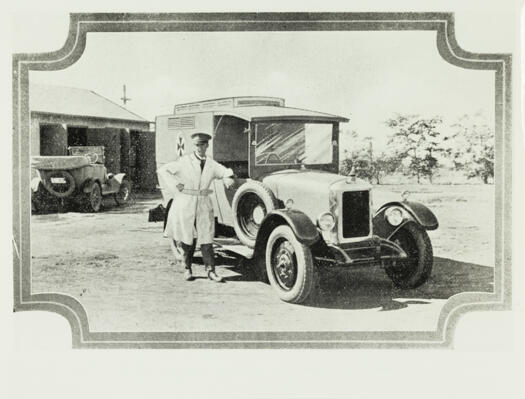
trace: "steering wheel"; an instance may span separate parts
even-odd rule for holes
[[[281,163],[282,161],[278,154],[274,152],[269,152],[265,160],[264,164],[268,164],[269,161],[272,156],[276,158],[277,162],[277,163]]]
[[[90,163],[96,163],[98,160],[98,154],[94,152],[89,152],[91,153],[86,153],[85,156],[86,157],[89,159]]]

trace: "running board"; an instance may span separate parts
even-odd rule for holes
[[[214,249],[221,251],[225,251],[233,253],[241,256],[250,260],[253,256],[254,250],[244,245],[238,240],[235,238],[228,238],[216,237],[214,240]]]

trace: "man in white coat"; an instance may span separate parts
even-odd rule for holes
[[[182,256],[185,269],[184,278],[188,281],[194,280],[191,267],[196,245],[199,243],[208,279],[221,283],[223,279],[215,273],[213,242],[215,225],[212,201],[210,195],[213,191],[209,189],[213,179],[222,179],[226,187],[230,187],[233,183],[233,171],[206,156],[206,152],[211,135],[204,133],[193,133],[191,137],[196,148],[194,153],[184,155],[174,162],[167,163],[158,170],[158,175],[162,185],[170,187],[173,194],[173,202],[169,210],[165,231],[165,236],[170,238],[182,251]]]

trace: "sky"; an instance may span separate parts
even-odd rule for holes
[[[181,32],[159,33],[88,33],[86,49],[79,61],[62,71],[30,71],[30,82],[90,89],[122,105],[122,85],[127,85],[128,109],[153,122],[155,116],[172,113],[175,104],[214,98],[249,95],[282,97],[288,106],[308,109],[340,115],[349,118],[350,122],[342,126],[342,130],[356,130],[360,137],[372,136],[379,151],[384,147],[390,130],[383,122],[396,114],[420,114],[425,117],[440,116],[451,122],[461,115],[481,112],[492,125],[494,120],[494,72],[462,69],[445,62],[437,52],[435,31],[400,31],[396,32]]]

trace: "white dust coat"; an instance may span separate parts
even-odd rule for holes
[[[164,183],[164,188],[168,193],[173,194],[173,202],[170,209],[166,226],[164,236],[191,245],[195,237],[199,245],[212,243],[215,229],[213,206],[210,196],[216,194],[200,195],[189,194],[187,190],[208,190],[214,179],[222,179],[234,175],[232,170],[207,157],[204,168],[201,174],[200,160],[193,154],[187,154],[175,161],[164,165],[157,171],[161,184]],[[184,184],[184,190],[180,193],[176,187],[178,183]]]

